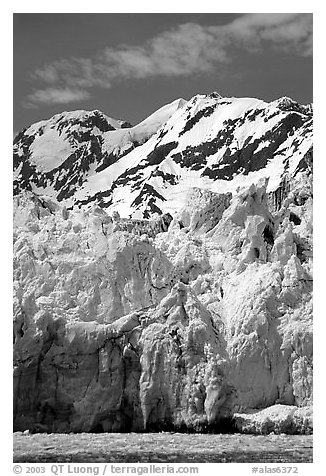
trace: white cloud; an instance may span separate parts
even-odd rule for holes
[[[184,24],[155,36],[142,45],[123,45],[105,48],[92,58],[70,58],[48,64],[33,73],[33,78],[52,87],[35,92],[29,96],[30,103],[42,103],[68,102],[88,97],[85,88],[99,87],[108,88],[121,79],[137,79],[161,76],[176,77],[211,72],[231,62],[235,47],[253,54],[268,51],[268,48],[303,56],[312,55],[312,14],[286,14],[262,13],[260,14],[245,14],[226,25],[206,26],[193,23]],[[78,88],[84,91],[74,91],[73,88]]]
[[[286,14],[254,14],[246,15],[237,19],[230,24],[229,29],[234,34],[234,38],[244,40],[255,41],[260,49],[263,47],[264,43],[275,49],[281,49],[295,52],[300,55],[306,55],[308,49],[312,53],[312,14]]]
[[[74,90],[67,88],[57,88],[49,87],[44,89],[38,90],[31,94],[27,96],[27,100],[25,105],[28,107],[34,107],[38,104],[44,104],[48,105],[57,104],[61,104],[79,101],[88,99],[91,95],[88,91],[78,90]]]

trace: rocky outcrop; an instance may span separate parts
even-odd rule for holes
[[[306,169],[290,179],[289,191],[280,197],[276,208],[272,206],[264,181],[232,195],[193,190],[192,199],[162,232],[151,233],[149,227],[140,234],[118,227],[105,211],[96,207],[87,211],[67,209],[53,200],[26,192],[15,197],[14,291],[14,405],[16,430],[53,431],[132,431],[167,429],[204,430],[211,427],[218,430],[235,416],[239,431],[268,432],[292,432],[301,425],[299,432],[311,432],[311,424],[297,408],[308,408],[312,399],[312,206],[311,177]],[[269,407],[276,409],[267,414],[256,412]]]

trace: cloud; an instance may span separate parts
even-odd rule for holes
[[[91,96],[88,91],[80,90],[74,90],[67,88],[62,89],[58,88],[49,87],[44,89],[38,90],[31,94],[27,96],[26,107],[34,107],[40,104],[50,105],[55,104],[62,104],[74,102],[89,99]]]
[[[221,70],[231,63],[236,50],[253,54],[265,53],[271,50],[303,56],[312,55],[312,14],[269,14],[244,14],[226,25],[208,26],[192,23],[187,23],[162,33],[137,46],[123,44],[116,47],[106,47],[92,58],[77,58],[63,59],[44,66],[33,73],[33,79],[41,82],[48,87],[30,95],[29,100],[33,103],[61,103],[85,98],[88,89],[95,87],[110,88],[115,83],[124,79],[138,79],[158,77],[173,77],[206,74]]]
[[[33,80],[40,80],[48,85],[59,84],[70,87],[98,87],[109,88],[115,82],[121,79],[141,79],[150,77],[163,76],[174,77],[212,71],[217,63],[227,63],[228,59],[224,46],[223,38],[216,38],[212,32],[207,31],[206,27],[189,23],[181,25],[177,28],[163,33],[153,38],[141,46],[121,45],[115,48],[108,47],[99,52],[94,58],[72,58],[54,62],[37,70],[33,74]]]
[[[249,48],[253,43],[258,51],[262,51],[266,45],[275,50],[281,50],[300,55],[305,56],[312,53],[312,14],[271,14],[248,14],[234,20],[227,28],[234,40],[243,42],[241,47]]]

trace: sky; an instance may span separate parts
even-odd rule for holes
[[[204,94],[216,91],[223,96],[254,97],[270,101],[282,96],[288,96],[302,103],[312,102],[312,14],[306,13],[179,13],[15,13],[13,25],[13,109],[14,131],[17,132],[33,123],[63,111],[81,109],[91,110],[99,109],[109,116],[136,124],[160,107],[178,98],[190,99],[194,94]]]

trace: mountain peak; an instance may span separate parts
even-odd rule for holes
[[[218,93],[219,92],[214,91],[213,92],[208,94],[208,97],[213,98],[221,99],[224,97]]]
[[[69,206],[89,207],[96,203],[102,207],[118,211],[122,217],[134,216],[148,218],[155,214],[174,213],[182,206],[188,191],[194,187],[218,193],[234,193],[240,187],[246,187],[264,178],[269,178],[269,191],[276,190],[286,174],[295,174],[306,165],[306,156],[312,147],[312,126],[311,115],[308,109],[289,98],[283,97],[269,103],[253,98],[222,97],[219,93],[214,92],[207,95],[198,94],[188,101],[179,98],[163,106],[133,127],[122,121],[111,119],[99,110],[65,112],[33,125],[18,137],[14,145],[15,193],[25,189],[46,193]]]
[[[276,107],[284,111],[290,111],[290,110],[298,112],[304,114],[311,114],[312,110],[311,105],[302,105],[300,104],[296,101],[289,97],[285,96],[283,96],[276,100],[271,103],[271,105]]]

